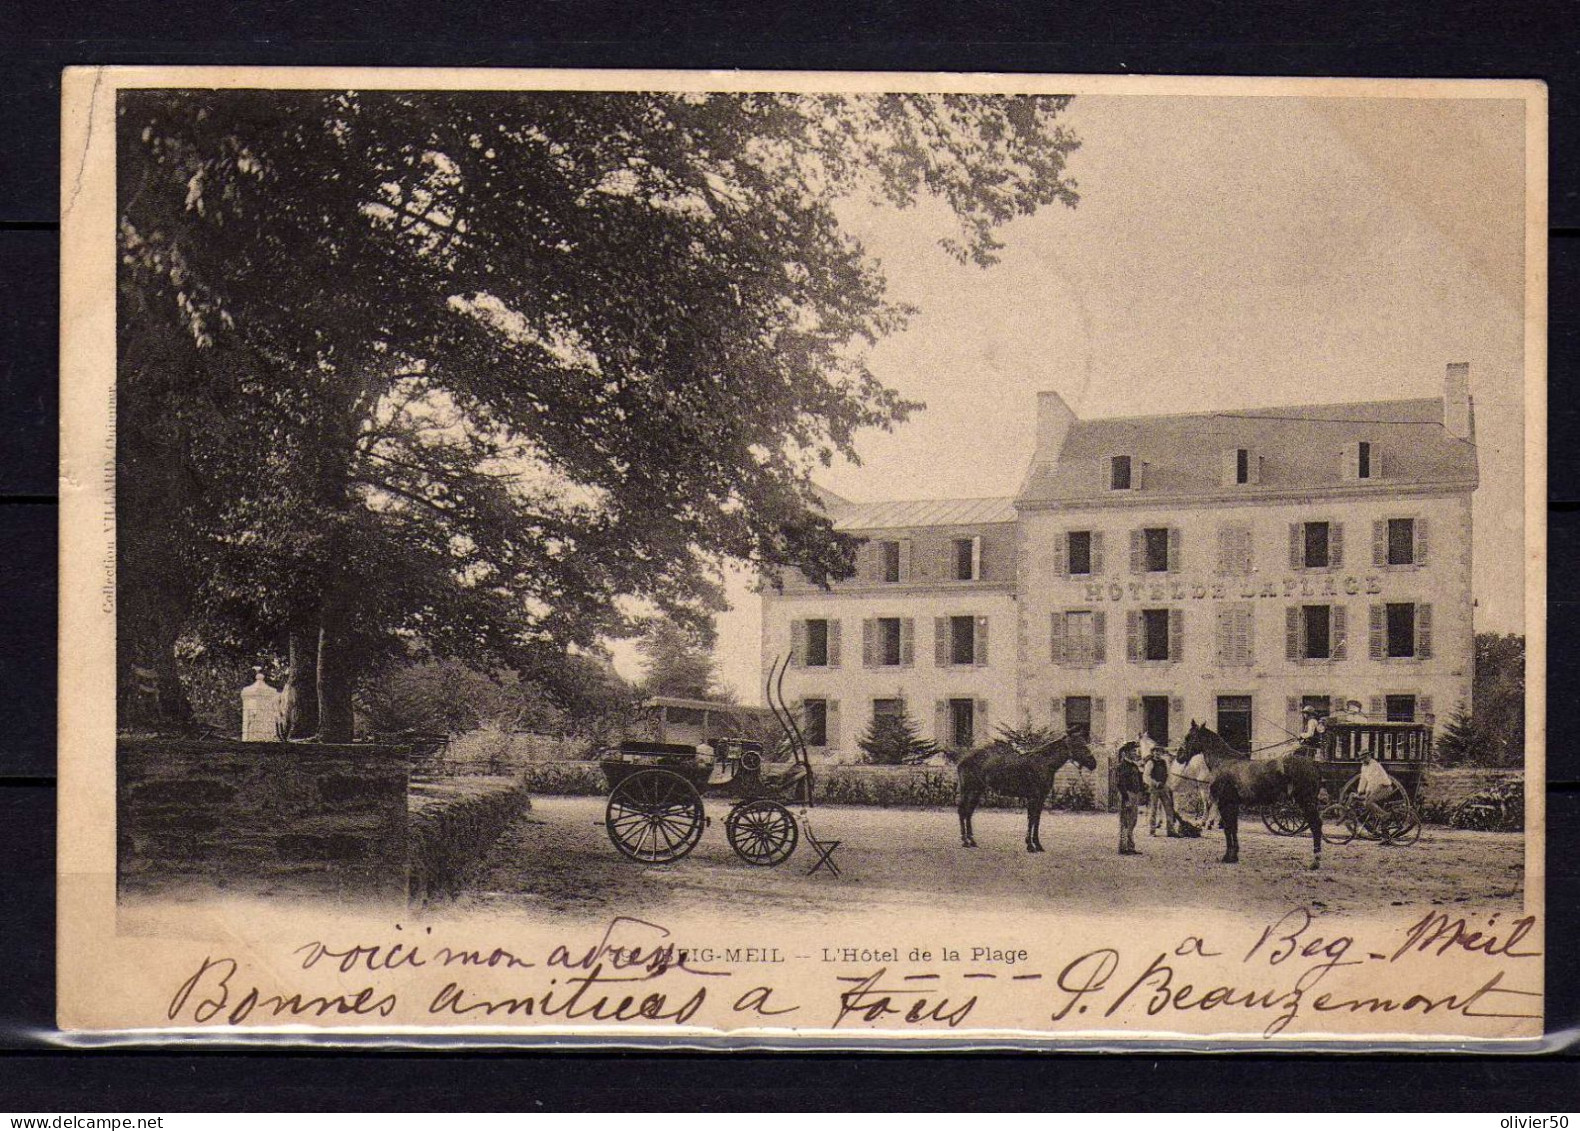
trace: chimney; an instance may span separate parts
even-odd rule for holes
[[[1047,391],[1038,393],[1038,409],[1036,442],[1033,463],[1054,463],[1058,460],[1071,424],[1076,420],[1075,415],[1056,391]]]
[[[1443,405],[1443,424],[1449,435],[1457,439],[1472,441],[1472,426],[1471,403],[1469,388],[1469,363],[1457,362],[1447,364]]]

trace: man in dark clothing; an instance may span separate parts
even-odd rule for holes
[[[1147,795],[1147,788],[1141,767],[1138,743],[1130,742],[1122,746],[1116,772],[1116,783],[1120,799],[1120,823],[1118,852],[1122,855],[1135,855],[1139,853],[1135,846],[1134,832],[1139,816],[1140,808]]]

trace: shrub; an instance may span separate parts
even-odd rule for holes
[[[875,765],[911,765],[925,760],[938,752],[937,744],[920,737],[917,726],[902,704],[898,715],[874,716],[866,732],[858,741],[858,745],[865,754],[868,762]]]

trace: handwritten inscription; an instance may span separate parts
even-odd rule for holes
[[[1241,938],[1189,932],[1162,949],[1134,953],[1118,945],[1063,952],[1005,945],[953,946],[876,942],[863,946],[832,945],[796,955],[776,946],[687,946],[662,924],[617,916],[591,937],[533,951],[499,945],[457,947],[432,938],[432,929],[388,941],[306,941],[291,952],[303,978],[329,979],[333,986],[276,987],[224,954],[204,955],[169,999],[167,1019],[180,1025],[490,1023],[705,1026],[766,1025],[844,1030],[1026,1028],[1028,1015],[1050,1031],[1113,1028],[1189,1029],[1185,1016],[1223,1015],[1222,1031],[1342,1031],[1341,1017],[1438,1016],[1486,1024],[1541,1017],[1541,951],[1531,945],[1536,919],[1456,916],[1434,911],[1395,930],[1393,939],[1362,941],[1335,920],[1299,906]],[[1355,971],[1388,967],[1385,981]],[[766,976],[782,968],[797,973],[780,981]]]

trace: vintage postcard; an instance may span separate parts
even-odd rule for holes
[[[718,1045],[847,1042],[1533,1040],[1543,1033],[1546,88],[1533,82],[785,73],[83,68],[64,75],[59,1026],[75,1035],[381,1033]]]

